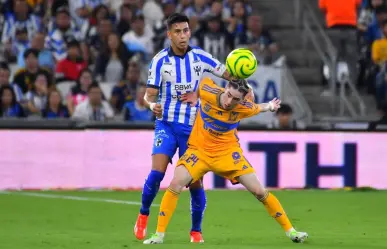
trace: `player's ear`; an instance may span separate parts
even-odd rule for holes
[[[171,38],[171,32],[169,28],[167,31],[167,35],[170,40]]]

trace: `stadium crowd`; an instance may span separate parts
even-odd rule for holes
[[[352,82],[357,82],[357,86],[361,90],[365,89],[369,93],[373,94],[380,109],[381,109],[387,99],[387,4],[386,0],[346,0],[342,1],[326,0],[319,0],[319,6],[325,15],[327,30],[333,44],[339,52],[337,69],[339,73],[347,71],[343,68],[348,68]],[[324,77],[324,84],[327,85],[327,77]],[[340,75],[338,81],[344,80]]]
[[[72,118],[77,120],[98,121],[113,119],[132,121],[152,121],[154,118],[151,112],[144,107],[143,101],[148,65],[153,56],[167,45],[165,19],[174,12],[183,12],[189,17],[192,34],[191,45],[201,47],[222,61],[233,48],[243,46],[251,48],[262,61],[270,61],[270,56],[278,49],[269,32],[263,29],[260,16],[252,15],[251,5],[245,0],[67,0],[3,0],[1,6],[2,16],[2,61],[0,65],[0,118],[26,117],[31,118]]]

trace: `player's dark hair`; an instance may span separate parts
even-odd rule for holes
[[[181,23],[185,22],[189,23],[189,18],[184,14],[179,13],[175,13],[171,15],[170,15],[167,20],[167,28],[170,29],[171,29],[172,25],[176,23]]]
[[[246,80],[242,79],[233,79],[229,81],[229,85],[243,94],[243,96],[246,96],[248,94],[249,90],[250,89]]]

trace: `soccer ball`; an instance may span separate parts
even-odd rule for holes
[[[249,49],[243,48],[239,48],[230,52],[226,59],[226,66],[229,73],[233,76],[238,78],[245,79],[249,77],[256,71],[258,64],[257,60],[253,53]]]

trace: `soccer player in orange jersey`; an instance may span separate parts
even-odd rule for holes
[[[239,144],[237,134],[237,127],[241,119],[247,118],[262,112],[270,111],[275,112],[280,106],[280,100],[274,99],[268,103],[256,104],[248,100],[244,100],[249,91],[249,87],[246,81],[241,79],[230,81],[225,88],[218,87],[210,78],[204,78],[200,84],[198,92],[200,100],[200,106],[188,143],[188,149],[178,162],[175,170],[174,177],[162,199],[156,233],[149,239],[144,241],[144,244],[163,244],[165,233],[171,217],[176,207],[179,196],[183,188],[201,179],[206,173],[211,171],[234,182],[239,182],[263,204],[267,211],[281,226],[289,238],[295,242],[303,242],[309,235],[304,232],[299,232],[294,229],[285,212],[277,198],[266,190],[257,178],[254,169],[245,158]],[[196,102],[195,98],[190,97],[186,102]]]

